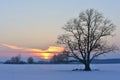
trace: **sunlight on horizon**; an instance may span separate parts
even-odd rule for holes
[[[54,55],[58,55],[56,54],[64,51],[64,48],[62,47],[53,46],[49,46],[48,49],[44,50],[41,49],[31,48],[20,47],[13,45],[5,44],[1,44],[1,46],[5,46],[3,47],[13,50],[17,50],[18,52],[21,51],[24,53],[24,52],[27,53],[32,54],[30,55],[34,57],[34,56],[44,59],[48,60],[46,59],[51,59]],[[24,56],[24,55],[23,54],[23,56]]]
[[[33,53],[33,56],[36,56],[46,60],[50,59],[55,55],[57,54],[53,53]]]

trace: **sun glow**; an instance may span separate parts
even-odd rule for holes
[[[56,54],[64,51],[64,48],[61,47],[51,46],[46,50],[34,49],[30,49],[34,52],[37,52],[33,54],[33,56],[37,56],[44,59],[51,59],[54,55],[58,55]]]
[[[47,59],[45,60],[50,59],[56,54],[51,53],[36,53],[38,54],[33,54],[43,59]]]
[[[45,50],[33,48],[28,48],[20,47],[12,45],[5,44],[1,44],[1,45],[14,50],[19,50],[24,51],[29,53],[33,56],[35,56],[39,57],[43,59],[51,59],[54,55],[58,55],[56,54],[64,51],[64,48],[62,47],[53,46],[49,46],[49,48]]]

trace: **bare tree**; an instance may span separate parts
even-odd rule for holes
[[[106,40],[108,36],[112,36],[113,32],[115,28],[115,25],[109,20],[104,18],[102,14],[97,11],[93,9],[87,9],[87,10],[80,13],[78,18],[71,19],[71,20],[67,22],[67,24],[62,28],[65,30],[65,34],[59,36],[58,39],[57,43],[65,45],[65,47],[67,47],[70,52],[70,55],[77,59],[78,60],[85,65],[85,69],[83,70],[89,71],[91,70],[90,65],[91,61],[96,57],[105,53],[106,53],[110,52],[114,50],[114,47],[109,45],[107,45]]]

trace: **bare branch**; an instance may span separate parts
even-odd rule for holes
[[[93,9],[87,9],[87,10],[80,13],[78,18],[71,19],[71,20],[66,23],[66,24],[63,28],[66,32],[67,33],[58,37],[58,43],[65,45],[71,52],[74,58],[78,59],[81,62],[86,65],[87,65],[96,57],[105,53],[106,53],[110,52],[114,50],[114,48],[111,48],[107,46],[104,44],[106,40],[105,39],[106,37],[111,36],[115,28],[115,26],[110,20],[106,19],[105,18],[102,14]],[[93,54],[92,56],[92,52],[95,52],[94,56]],[[76,51],[77,51],[77,53],[73,52]]]

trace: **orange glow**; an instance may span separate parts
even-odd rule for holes
[[[44,59],[50,59],[51,58],[58,53],[65,51],[63,50],[65,49],[61,47],[51,46],[47,49],[45,50],[32,48],[27,48],[15,46],[14,45],[2,44],[2,46],[9,47],[7,48],[18,50],[27,51],[33,54],[31,55],[33,56],[37,56]]]
[[[27,49],[25,50],[30,51],[42,53],[58,53],[64,51],[64,48],[61,47],[51,46],[49,48],[45,50],[37,49]]]
[[[64,48],[60,47],[52,46],[50,46],[47,51],[50,52],[60,52],[64,51]]]
[[[32,54],[34,55],[44,59],[50,59],[56,54],[50,53],[35,53],[37,54]]]
[[[32,51],[33,52],[33,56],[37,56],[44,59],[50,59],[55,55],[57,54],[55,53],[59,53],[64,51],[64,48],[61,47],[51,46],[49,48],[45,50],[37,49],[27,49],[28,51]]]

